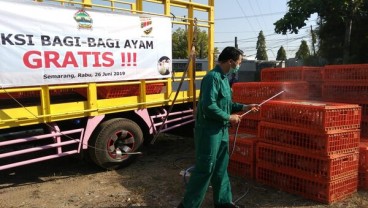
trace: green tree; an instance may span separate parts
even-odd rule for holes
[[[286,52],[283,47],[284,46],[281,46],[278,51],[277,54],[276,60],[286,60],[287,59]]]
[[[203,31],[199,30],[197,32],[197,38],[196,53],[196,57],[202,59],[206,58],[208,53],[208,36],[206,31],[204,29]]]
[[[185,29],[179,28],[175,30],[172,35],[172,54],[173,58],[177,59],[181,59],[188,58],[187,43],[188,45],[187,37],[187,33]]]
[[[317,13],[319,17],[320,32],[319,37],[321,46],[320,50],[324,50],[334,46],[334,53],[342,51],[340,54],[336,54],[335,57],[330,57],[335,60],[339,58],[343,60],[344,63],[348,62],[350,55],[351,41],[353,22],[359,23],[358,18],[364,18],[366,23],[367,19],[367,14],[368,4],[366,0],[327,0],[323,1],[317,0],[289,0],[288,3],[289,11],[284,16],[284,17],[274,23],[275,27],[275,32],[285,34],[288,32],[293,33],[298,33],[299,29],[306,26],[306,20],[308,20],[312,14]],[[357,25],[356,28],[365,27],[362,21],[361,26]],[[331,45],[331,36],[334,41],[336,43]],[[360,34],[361,38],[368,34]],[[330,29],[325,30],[326,27]],[[321,34],[323,31],[325,34]]]
[[[187,33],[186,29],[180,28],[178,28],[173,32],[172,37],[172,42],[173,58],[178,59],[183,59],[188,58],[188,44]],[[208,35],[206,31],[204,30],[197,29],[196,34],[196,58],[198,58],[202,59],[207,58],[208,50]],[[214,52],[218,51],[217,47]]]
[[[299,59],[303,59],[303,60],[309,57],[310,55],[310,51],[306,41],[302,39],[301,44],[297,52],[296,53],[295,58]]]
[[[266,44],[265,37],[262,30],[261,32],[260,30],[258,37],[258,39],[256,45],[257,52],[256,57],[257,60],[268,60],[268,58],[266,50]]]

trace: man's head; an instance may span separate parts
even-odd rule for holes
[[[219,62],[224,73],[228,73],[230,72],[235,73],[239,70],[241,62],[242,62],[243,55],[243,51],[234,47],[225,47],[219,56],[218,61]]]
[[[158,70],[161,75],[166,75],[170,73],[170,59],[166,56],[164,56],[159,59],[157,64]]]

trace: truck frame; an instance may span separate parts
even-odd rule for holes
[[[196,86],[209,69],[213,68],[214,60],[214,0],[208,0],[207,4],[181,0],[136,0],[132,1],[110,0],[36,0],[35,7],[39,4],[49,4],[65,7],[81,8],[87,11],[94,9],[114,13],[130,13],[134,15],[145,15],[162,16],[170,18],[173,25],[186,25],[188,40],[188,51],[191,51],[195,40],[195,27],[207,28],[208,34],[208,69],[195,72],[193,65],[188,63],[188,73],[182,72],[173,73],[171,77],[163,79],[149,79],[109,82],[96,82],[69,84],[43,85],[39,86],[0,88],[0,171],[16,167],[70,155],[80,155],[104,169],[115,169],[130,164],[136,157],[139,147],[145,142],[149,141],[160,132],[168,131],[194,122],[193,111],[199,92]],[[163,13],[147,12],[144,8],[152,4],[159,5]],[[171,11],[176,9],[186,10],[187,14],[183,17],[173,16]],[[207,19],[196,18],[196,12],[207,13]],[[187,89],[179,89],[181,78],[186,82]],[[134,93],[125,92],[128,89],[135,89]]]

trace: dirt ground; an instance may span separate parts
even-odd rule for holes
[[[142,150],[143,154],[130,166],[116,171],[106,171],[100,170],[76,157],[67,157],[0,172],[0,206],[5,208],[14,207],[47,208],[54,207],[58,208],[121,207],[176,207],[182,198],[184,190],[184,178],[179,174],[182,169],[190,167],[194,163],[193,154],[193,139],[188,137],[175,136],[171,134],[162,134],[153,146],[145,146]],[[231,177],[234,200],[246,207],[305,207],[315,208],[324,207],[362,207],[368,207],[368,192],[359,191],[346,200],[329,205],[321,204],[262,185],[250,180],[246,180],[239,178]],[[212,191],[210,187],[202,207],[212,207]]]

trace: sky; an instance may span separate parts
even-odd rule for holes
[[[256,52],[256,44],[259,33],[262,30],[265,37],[268,59],[271,60],[275,60],[280,47],[283,46],[287,54],[287,58],[294,58],[302,40],[306,40],[310,48],[311,39],[309,34],[311,25],[314,29],[316,26],[316,16],[312,16],[306,23],[307,25],[297,34],[291,34],[283,35],[275,33],[273,23],[283,17],[288,10],[287,4],[288,0],[215,0],[215,47],[219,47],[220,52],[223,47],[235,45],[235,36],[238,40],[238,47],[243,50],[248,60],[249,59],[254,59]]]
[[[288,10],[287,3],[290,0],[215,0],[215,45],[220,51],[227,46],[235,46],[235,36],[238,41],[238,47],[244,51],[247,59],[254,59],[256,54],[256,44],[259,33],[262,30],[265,37],[268,60],[275,60],[280,47],[283,46],[286,52],[288,58],[294,58],[302,40],[306,40],[310,49],[311,47],[310,27],[316,28],[316,15],[312,15],[310,19],[306,21],[306,26],[300,30],[298,34],[291,34],[283,35],[274,33],[274,23],[278,20],[283,17]],[[152,3],[148,1],[143,4],[144,11],[156,13],[163,13],[163,5]],[[187,15],[187,10],[176,8],[171,8],[171,14],[180,17]],[[195,16],[199,19],[207,19],[207,13],[195,12]],[[197,3],[207,4],[209,0],[185,0]],[[92,0],[96,3],[109,5],[109,2],[100,0]],[[125,0],[125,2],[135,2],[135,0]]]

